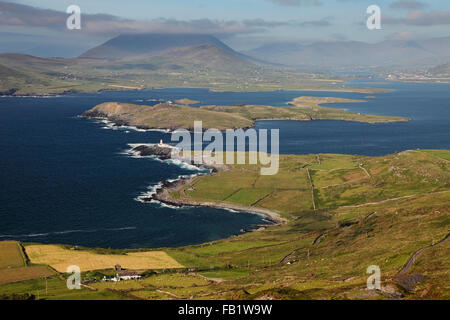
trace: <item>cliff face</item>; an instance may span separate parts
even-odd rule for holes
[[[161,160],[167,160],[171,158],[172,148],[166,147],[161,147],[157,145],[151,146],[142,145],[133,149],[132,151],[137,153],[141,156],[154,156]]]

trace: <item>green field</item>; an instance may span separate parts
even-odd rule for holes
[[[250,166],[240,165],[214,175],[193,179],[194,191],[187,185],[177,195],[178,199],[189,201],[220,201],[245,206],[250,204],[248,198],[238,196],[242,192],[256,198],[268,192],[270,196],[254,203],[255,207],[277,210],[287,221],[283,224],[263,228],[231,238],[198,245],[162,249],[185,269],[152,271],[143,274],[142,280],[118,283],[98,282],[102,276],[114,274],[114,270],[101,270],[94,273],[84,273],[83,277],[96,278],[97,282],[89,284],[93,289],[84,288],[80,291],[68,291],[62,278],[49,278],[47,291],[45,295],[45,278],[0,285],[0,295],[32,295],[41,299],[283,299],[391,299],[388,293],[393,290],[403,299],[448,299],[450,284],[448,241],[438,246],[432,247],[448,236],[450,229],[450,169],[448,161],[450,150],[415,150],[379,157],[327,155],[281,156],[279,175],[262,177],[258,175],[258,165]],[[416,284],[412,291],[405,290],[395,277],[413,254],[423,248],[427,248],[418,258],[407,275],[420,274],[425,276],[424,280]],[[367,266],[379,265],[382,272],[382,290],[375,292],[366,290]],[[124,250],[99,250],[100,254],[124,254]],[[312,188],[307,173],[310,173]]]

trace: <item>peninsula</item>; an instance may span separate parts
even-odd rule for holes
[[[207,243],[176,248],[144,249],[99,249],[30,243],[0,242],[0,291],[7,297],[54,299],[206,299],[210,300],[229,299],[448,299],[449,204],[450,199],[449,180],[450,150],[414,150],[378,157],[322,154],[310,155],[281,155],[280,172],[274,176],[259,176],[258,165],[235,165],[209,175],[195,177],[180,184],[162,188],[166,195],[181,204],[194,205],[213,204],[228,208],[250,208],[249,212],[276,212],[284,222],[271,227],[259,226],[252,232],[244,232],[234,237]],[[74,262],[83,268],[83,279],[87,279],[82,290],[67,291],[65,279],[59,276]],[[117,263],[141,276],[139,281],[106,282],[101,280],[117,273],[114,269]],[[367,290],[367,267],[376,264],[383,270],[382,290]],[[164,147],[148,149],[142,147],[134,151],[156,156],[165,154]],[[40,288],[40,297],[35,296]]]

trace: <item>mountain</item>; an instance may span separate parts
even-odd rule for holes
[[[198,71],[205,70],[231,72],[229,71],[244,72],[250,69],[254,69],[258,67],[257,63],[251,59],[240,54],[232,50],[228,50],[211,44],[200,44],[191,46],[172,48],[151,55],[147,54],[136,56],[132,59],[142,61],[154,65],[155,69],[161,70],[161,69],[184,70],[186,71],[194,69]]]
[[[142,58],[143,55],[150,56],[175,48],[196,46],[201,45],[208,45],[215,46],[229,52],[234,52],[232,49],[213,36],[208,35],[190,34],[124,34],[116,37],[108,41],[101,45],[89,50],[81,55],[80,58],[107,59],[111,60],[133,58],[139,56]]]
[[[213,36],[203,35],[167,35],[122,35],[88,51],[74,59],[52,58],[41,58],[20,54],[0,54],[0,73],[7,75],[0,80],[0,93],[23,95],[42,95],[72,92],[85,92],[120,89],[138,89],[158,87],[215,87],[230,90],[242,90],[252,87],[280,85],[280,71],[271,70],[263,64],[235,51]],[[26,76],[13,76],[18,73]]]
[[[271,43],[246,52],[246,54],[252,57],[274,63],[293,66],[314,66],[328,68],[338,68],[347,67],[351,68],[360,67],[408,67],[420,65],[427,66],[432,66],[449,60],[450,54],[450,37],[411,41],[407,41],[389,40],[374,44],[355,41],[339,41],[317,42],[309,44],[291,43]]]
[[[179,71],[206,70],[212,71],[243,72],[259,67],[260,63],[249,57],[235,51],[213,36],[192,34],[138,34],[134,35],[125,34],[116,37],[86,52],[80,56],[78,60],[95,59],[103,62],[102,68],[109,68],[117,70],[134,69]]]

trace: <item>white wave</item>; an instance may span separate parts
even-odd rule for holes
[[[30,234],[14,235],[0,235],[0,238],[25,238],[42,237],[46,237],[52,235],[57,235],[75,233],[92,233],[102,231],[118,231],[131,230],[138,229],[135,227],[123,227],[119,228],[103,228],[99,229],[77,230],[73,230],[57,231],[45,233],[34,233]]]
[[[152,201],[147,200],[150,199],[156,194],[158,190],[162,188],[163,184],[164,183],[160,182],[159,183],[155,185],[149,186],[147,191],[142,193],[137,198],[136,196],[135,200],[142,203],[147,203]]]
[[[170,160],[165,160],[165,162],[175,165],[181,168],[198,171],[203,171],[204,169],[198,166],[194,165],[191,164],[179,159],[168,159]]]
[[[157,157],[159,156],[141,156],[139,152],[133,150],[137,147],[142,146],[152,147],[158,144],[144,143],[138,143],[140,144],[132,143],[127,144],[130,148],[123,151],[120,154],[131,156],[133,158],[150,158],[160,162],[171,164],[179,167],[183,169],[188,169],[188,170],[200,172],[202,174],[206,174],[211,173],[212,169],[207,168],[201,165],[191,164],[189,159],[182,159],[184,158],[176,159],[172,159],[162,160]]]
[[[131,130],[139,132],[154,132],[169,133],[172,132],[168,129],[144,129],[138,128],[134,126],[121,125],[119,126],[115,125],[114,122],[112,122],[106,119],[101,118],[97,118],[97,122],[98,123],[100,123],[104,125],[101,129],[110,130]],[[96,119],[96,118],[92,118],[95,119]]]
[[[104,229],[100,229],[100,231],[120,231],[131,230],[135,230],[138,228],[136,227],[121,227],[123,228],[118,228]]]
[[[159,205],[160,207],[169,208],[175,210],[181,210],[187,207],[188,206],[182,206],[184,207],[170,205],[160,201],[156,200],[152,200],[151,203],[155,203]]]
[[[224,210],[232,213],[240,213],[241,211],[234,210],[229,208],[223,208]]]

